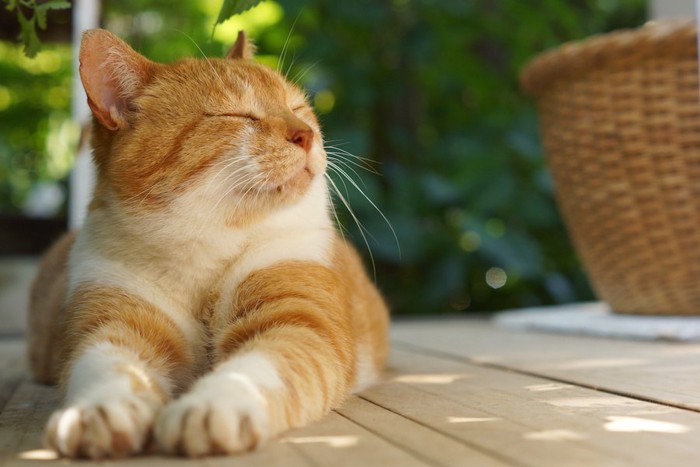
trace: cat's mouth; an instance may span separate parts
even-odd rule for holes
[[[296,165],[283,171],[279,171],[273,176],[269,178],[265,190],[272,194],[281,195],[284,199],[291,195],[292,197],[305,193],[315,179],[323,174],[326,168],[326,160],[324,153],[312,152],[304,159],[298,160]]]
[[[307,164],[296,172],[286,181],[276,187],[276,192],[279,193],[304,191],[310,184],[313,179],[316,175],[311,167]]]

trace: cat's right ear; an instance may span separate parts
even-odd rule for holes
[[[256,46],[247,36],[244,31],[239,31],[236,42],[234,44],[227,54],[225,58],[232,59],[244,59],[248,60],[252,59],[255,54],[256,50]]]
[[[113,131],[129,127],[130,102],[139,95],[152,72],[154,63],[139,54],[123,41],[113,34],[103,29],[95,29],[84,32],[80,50],[80,77],[88,97],[88,103],[95,117],[106,128]]]

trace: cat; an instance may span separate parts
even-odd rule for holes
[[[116,458],[145,452],[152,438],[161,452],[192,457],[235,454],[254,449],[283,431],[319,419],[352,393],[370,385],[379,376],[388,352],[388,307],[368,276],[356,251],[340,236],[331,218],[326,171],[327,161],[319,123],[303,92],[280,74],[254,61],[254,45],[241,33],[225,59],[183,59],[168,65],[150,61],[109,31],[98,29],[84,33],[80,50],[80,75],[93,116],[93,155],[97,169],[97,184],[83,229],[65,236],[45,257],[31,293],[30,363],[37,381],[59,382],[65,394],[65,405],[50,417],[45,430],[46,445],[65,457]]]

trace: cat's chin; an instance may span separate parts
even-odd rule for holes
[[[313,173],[311,169],[307,167],[304,167],[286,181],[271,189],[271,192],[277,197],[285,201],[293,201],[297,199],[307,192],[312,182],[317,175]]]

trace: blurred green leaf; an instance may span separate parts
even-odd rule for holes
[[[41,3],[36,6],[36,9],[51,10],[56,10],[69,9],[71,6],[71,2],[64,0],[51,0]]]
[[[68,1],[56,0],[52,0],[44,3],[41,3],[35,6],[35,15],[39,28],[43,30],[47,29],[47,12],[50,10],[56,10],[67,9],[71,7],[71,3]]]
[[[41,44],[36,32],[35,23],[36,25],[35,16],[33,16],[29,19],[26,18],[22,12],[18,8],[18,19],[20,26],[20,38],[24,45],[24,50],[26,55],[31,58],[35,57],[41,48]]]
[[[223,0],[221,8],[215,24],[221,24],[230,18],[247,10],[259,4],[263,0]]]

